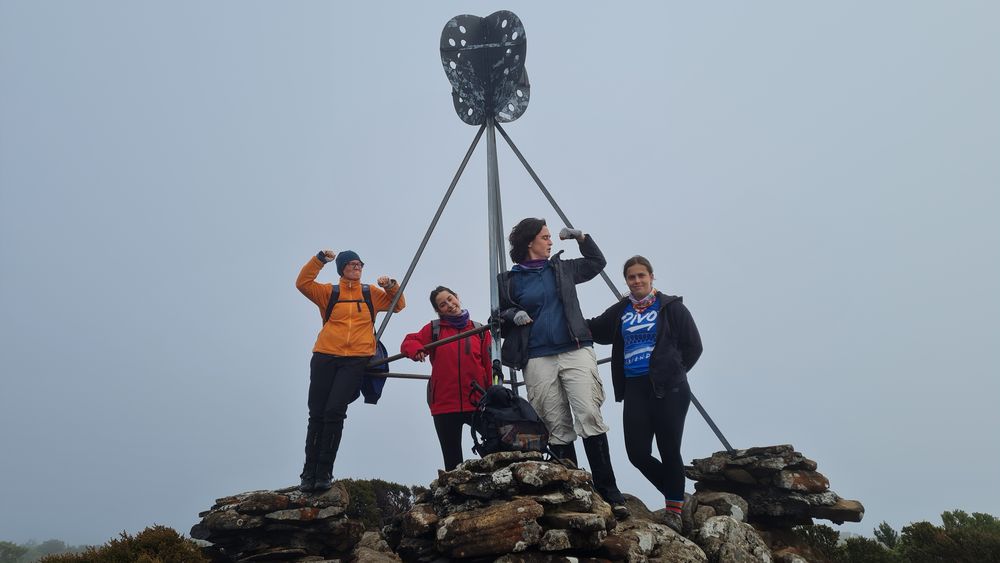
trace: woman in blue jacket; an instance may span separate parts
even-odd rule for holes
[[[513,268],[499,275],[501,328],[505,339],[501,351],[501,362],[522,371],[529,401],[545,423],[550,433],[550,444],[557,457],[577,462],[574,441],[578,435],[582,436],[596,491],[612,506],[616,516],[622,518],[629,516],[625,501],[616,483],[606,434],[609,429],[602,418],[601,407],[605,399],[603,385],[598,372],[591,334],[580,308],[575,285],[591,280],[603,270],[606,260],[591,236],[575,229],[562,229],[560,239],[576,239],[583,257],[563,260],[560,252],[551,257],[552,239],[544,219],[528,218],[516,224],[508,237]]]
[[[691,315],[680,297],[666,295],[653,288],[653,268],[648,259],[638,255],[626,260],[623,271],[630,293],[599,316],[588,321],[595,342],[612,345],[612,379],[616,401],[623,402],[623,427],[627,453],[630,461],[665,497],[666,523],[678,532],[681,528],[681,512],[684,500],[685,478],[680,448],[686,414],[690,403],[690,391],[686,374],[696,363],[702,352],[700,335]],[[655,437],[660,459],[651,456],[652,442]]]

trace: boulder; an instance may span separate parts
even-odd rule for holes
[[[764,541],[750,525],[739,521],[729,516],[718,516],[708,519],[695,535],[695,541],[704,551],[711,563],[771,563],[773,559],[770,550]]]

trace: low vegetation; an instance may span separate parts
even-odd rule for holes
[[[874,539],[863,537],[851,537],[841,542],[837,531],[825,525],[803,526],[796,529],[796,533],[812,548],[813,552],[827,562],[840,563],[1000,563],[1000,518],[984,513],[969,513],[959,510],[942,513],[942,525],[938,526],[925,521],[915,523],[905,526],[898,532],[885,522],[874,529]]]

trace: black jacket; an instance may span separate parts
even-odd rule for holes
[[[699,332],[691,315],[679,296],[671,296],[657,293],[657,304],[659,315],[656,343],[650,359],[649,376],[652,382],[654,393],[657,398],[662,398],[669,389],[685,381],[687,372],[693,368],[703,350]],[[625,378],[624,369],[624,342],[621,332],[621,317],[629,302],[627,296],[598,316],[588,321],[595,343],[612,344],[611,364],[615,401],[620,403],[624,397]]]
[[[592,279],[602,271],[606,264],[606,259],[589,234],[579,245],[582,258],[561,260],[562,251],[551,257],[549,263],[555,273],[557,289],[566,317],[567,327],[571,336],[577,343],[593,341],[588,324],[582,313],[576,291],[576,284],[583,283]],[[513,316],[523,308],[512,298],[511,271],[498,274],[499,288],[501,332],[503,339],[501,350],[501,362],[506,366],[521,370],[526,364],[529,338],[532,325],[518,326],[513,322]]]

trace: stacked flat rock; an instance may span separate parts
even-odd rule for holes
[[[191,537],[211,544],[203,551],[217,561],[308,561],[348,557],[358,545],[364,532],[364,524],[343,516],[350,500],[347,492],[338,482],[332,488],[320,494],[303,494],[293,487],[271,491],[255,491],[219,498],[211,509],[198,515],[203,519],[191,529]]]
[[[616,523],[610,506],[593,490],[590,473],[545,461],[540,453],[500,452],[478,459],[467,460],[451,472],[441,472],[430,488],[387,534],[399,555],[406,561],[430,561],[448,559],[495,557],[509,553],[587,551],[596,550]]]
[[[693,460],[692,466],[686,468],[687,477],[695,482],[694,504],[690,507],[697,527],[698,521],[719,514],[738,516],[738,512],[746,512],[746,520],[762,528],[789,528],[794,525],[811,524],[813,518],[825,519],[840,524],[846,521],[860,522],[864,514],[864,508],[859,501],[844,499],[829,489],[829,479],[817,471],[817,464],[797,451],[790,445],[777,445],[726,452],[716,452],[711,457]],[[723,493],[730,493],[740,498],[736,499]],[[745,500],[745,505],[741,505],[739,499]]]

